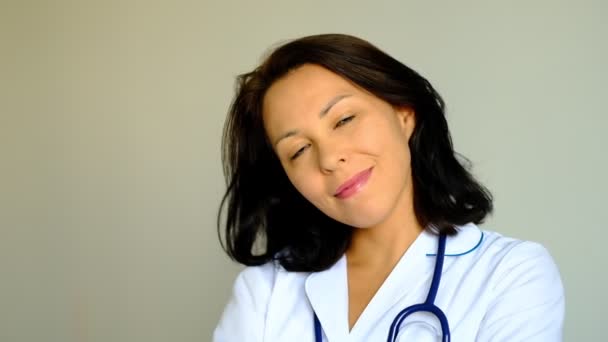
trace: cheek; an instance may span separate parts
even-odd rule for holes
[[[388,170],[389,174],[386,177],[396,177],[400,178],[409,174],[411,163],[410,152],[407,139],[397,127],[393,126],[387,126],[389,127],[384,127],[383,134],[377,135],[374,148],[379,153],[381,161]]]
[[[318,202],[319,199],[322,195],[322,185],[321,180],[310,172],[306,172],[305,170],[292,170],[287,172],[288,177],[292,184],[301,195],[314,204]]]
[[[380,155],[390,154],[394,153],[398,145],[403,146],[399,140],[395,131],[392,127],[388,126],[384,121],[373,125],[367,125],[360,133],[353,137],[351,141],[356,141],[359,146],[365,150],[373,154]]]

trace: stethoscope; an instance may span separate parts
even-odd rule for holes
[[[402,323],[407,317],[416,312],[429,312],[436,316],[440,323],[442,331],[442,342],[450,342],[450,333],[448,321],[446,316],[441,309],[434,304],[441,278],[445,253],[446,238],[446,234],[440,234],[436,260],[433,277],[427,297],[424,303],[416,304],[408,307],[399,312],[393,321],[389,330],[387,342],[395,342],[396,340]],[[322,333],[321,324],[315,312],[314,315],[314,329],[316,342],[322,342]]]

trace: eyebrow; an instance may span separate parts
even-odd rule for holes
[[[338,95],[330,100],[322,109],[319,113],[319,117],[320,119],[324,117],[337,103],[343,99],[350,97],[353,94],[340,94],[342,95]],[[297,130],[291,130],[282,135],[275,141],[274,146],[277,146],[279,142],[286,138],[291,137],[299,133],[298,132]]]

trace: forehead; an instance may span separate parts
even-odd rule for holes
[[[352,94],[361,93],[361,91],[351,83],[342,77],[320,66],[307,64],[299,67],[291,71],[285,76],[277,81],[269,88],[264,97],[263,104],[263,111],[264,121],[268,123],[277,119],[282,118],[288,120],[294,116],[298,117],[307,112],[318,112],[329,100],[337,95],[347,93]]]

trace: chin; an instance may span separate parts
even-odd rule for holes
[[[360,212],[356,214],[348,217],[342,217],[339,221],[344,223],[352,227],[357,228],[364,229],[373,227],[378,225],[386,219],[387,215],[383,215],[376,213],[375,214],[369,213],[365,214]]]

